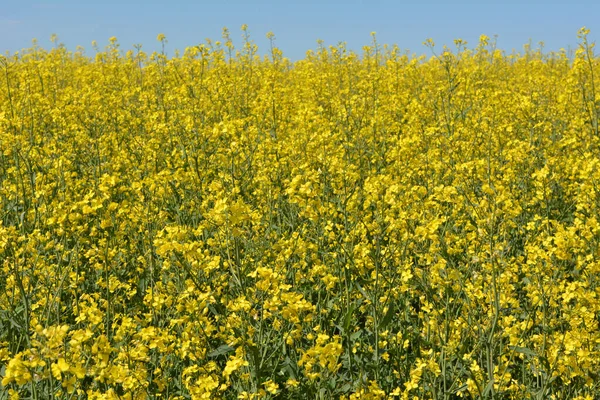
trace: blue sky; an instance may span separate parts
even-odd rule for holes
[[[452,45],[453,39],[462,38],[468,42],[468,47],[475,47],[480,35],[498,36],[497,46],[509,52],[514,49],[520,52],[529,39],[536,46],[539,41],[544,41],[546,50],[577,47],[577,30],[586,25],[591,31],[590,37],[593,41],[600,33],[600,3],[573,0],[569,3],[537,0],[529,1],[505,0],[454,1],[322,0],[287,1],[281,0],[178,1],[130,0],[79,1],[71,0],[0,0],[0,53],[13,52],[30,46],[32,38],[36,38],[43,47],[50,47],[50,36],[56,32],[60,41],[72,50],[79,44],[92,53],[91,42],[95,39],[101,47],[107,44],[109,37],[116,36],[122,49],[129,49],[138,42],[149,52],[160,49],[156,39],[157,34],[164,33],[168,37],[167,52],[199,44],[207,38],[219,40],[223,26],[228,27],[237,45],[241,42],[240,26],[247,23],[252,38],[264,52],[267,48],[266,32],[273,31],[276,36],[276,45],[283,50],[284,55],[294,60],[302,59],[307,50],[316,48],[318,38],[333,46],[342,40],[348,47],[358,51],[371,40],[370,32],[376,31],[379,43],[395,44],[416,54],[429,54],[421,42],[431,37],[439,49],[443,44]]]

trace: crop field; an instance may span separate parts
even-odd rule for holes
[[[139,46],[123,50],[115,37],[103,48],[69,50],[57,41],[47,50],[38,45],[0,58],[0,399],[600,399],[600,61],[584,27],[579,33],[579,47],[571,54],[527,47],[519,54],[500,51],[486,35],[473,45],[457,39],[452,49],[440,49],[429,39],[430,54],[421,57],[378,43],[376,38],[359,52],[321,43],[296,63],[286,59],[270,33],[271,46],[263,56],[242,26],[243,43],[235,48],[226,29],[220,41],[209,41],[167,57],[165,35],[157,36],[164,50],[148,54]]]

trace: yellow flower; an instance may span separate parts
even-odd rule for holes
[[[279,387],[276,383],[271,380],[269,380],[263,383],[264,387],[265,385],[265,390],[270,393],[272,394],[276,394],[279,388]]]
[[[23,385],[31,381],[32,376],[22,359],[22,353],[19,353],[18,355],[11,359],[6,367],[4,379],[3,377],[2,381],[2,385],[6,386],[12,382],[14,382],[18,385]]]
[[[65,359],[63,358],[59,358],[57,362],[52,364],[51,365],[51,370],[54,377],[58,380],[62,380],[62,373],[69,371],[69,366]]]
[[[229,379],[230,375],[234,372],[240,369],[241,367],[249,365],[248,361],[244,360],[242,355],[238,356],[231,356],[227,362],[225,367],[223,371],[223,376],[227,379]]]
[[[296,379],[290,378],[285,382],[286,387],[291,388],[295,388],[299,386],[300,382],[299,383]]]

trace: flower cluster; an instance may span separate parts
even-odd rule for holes
[[[242,48],[235,48],[226,29],[220,41],[209,41],[167,58],[165,34],[158,35],[163,52],[122,51],[116,38],[91,55],[57,44],[50,51],[37,46],[0,58],[0,391],[10,398],[169,399],[339,398],[344,399],[425,398],[590,399],[600,397],[600,93],[600,63],[584,29],[580,31],[580,47],[573,56],[526,48],[522,54],[504,54],[484,35],[473,49],[457,39],[455,49],[438,52],[430,40],[431,58],[413,56],[375,40],[359,54],[340,46],[320,46],[295,63],[284,57],[270,33],[271,49],[262,57],[244,25]]]

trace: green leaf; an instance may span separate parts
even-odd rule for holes
[[[358,289],[363,296],[364,296],[365,300],[370,301],[369,297],[368,296],[362,287],[358,282],[355,282],[355,284]]]
[[[379,324],[379,328],[380,330],[384,329],[388,325],[395,313],[394,305],[393,301],[392,303],[391,301],[387,312],[383,319],[381,320]]]
[[[468,387],[468,385],[467,384],[463,384],[463,385],[448,392],[445,394],[455,394],[462,391],[466,390]]]
[[[483,396],[484,398],[491,392],[493,388],[494,382],[493,380],[490,380],[486,386],[483,392]]]
[[[360,337],[362,334],[362,330],[360,330],[358,331],[353,333],[350,337],[351,341],[355,341],[360,338]]]
[[[344,321],[343,327],[344,329],[344,333],[348,332],[349,327],[352,319],[352,316],[356,308],[355,304],[353,303],[349,308],[345,316]]]
[[[213,358],[226,354],[235,350],[234,348],[228,345],[222,345],[217,348],[218,349],[211,351],[207,356]]]
[[[215,316],[220,314],[213,304],[208,304],[208,306],[207,307],[212,314],[215,315]]]
[[[519,346],[510,346],[509,348],[514,351],[519,353],[524,354],[528,356],[535,357],[537,356],[537,353],[528,348]]]
[[[291,378],[296,379],[297,377],[296,373],[291,360],[289,357],[286,357],[284,363],[285,368],[287,372]]]

